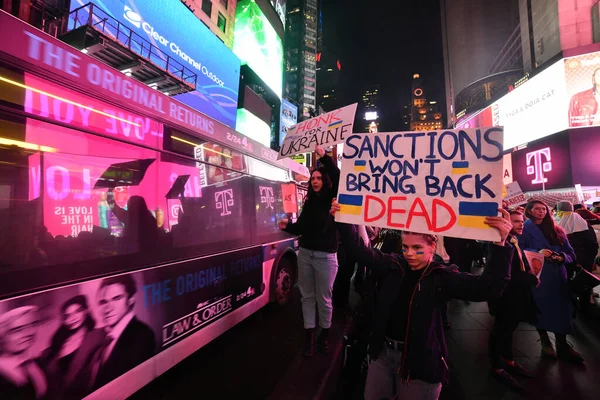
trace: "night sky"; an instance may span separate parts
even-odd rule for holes
[[[381,84],[380,109],[380,131],[393,131],[402,129],[401,120],[401,106],[410,101],[412,77],[415,72],[421,75],[428,100],[437,100],[445,119],[444,82],[440,8],[440,0],[401,1],[395,0],[321,0],[323,7],[323,39],[326,51],[336,53],[342,64],[341,81],[345,95],[345,103],[350,104],[359,100],[361,91],[369,84]]]

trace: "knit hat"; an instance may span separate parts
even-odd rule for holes
[[[569,201],[561,201],[557,203],[557,211],[569,212],[573,212],[574,211],[573,204]]]

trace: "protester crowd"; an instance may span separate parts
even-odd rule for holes
[[[521,322],[533,325],[539,334],[541,357],[576,364],[584,363],[584,356],[575,351],[568,341],[568,336],[573,334],[573,323],[576,310],[586,311],[594,302],[593,286],[596,278],[591,274],[599,261],[598,240],[600,233],[600,203],[594,203],[592,210],[563,200],[551,208],[542,200],[534,200],[513,209],[503,203],[498,217],[486,217],[486,223],[497,230],[501,238],[497,243],[485,243],[474,240],[335,223],[334,216],[341,209],[336,200],[340,172],[332,159],[317,147],[321,167],[312,171],[308,195],[302,212],[296,222],[280,221],[280,229],[299,235],[298,276],[306,336],[303,355],[310,357],[318,350],[325,354],[333,307],[348,311],[348,296],[353,275],[355,289],[362,297],[359,319],[368,364],[364,396],[368,399],[437,399],[449,375],[445,331],[452,326],[446,315],[447,302],[451,299],[488,303],[490,312],[495,318],[489,337],[490,374],[514,391],[521,392],[524,388],[517,378],[534,378],[535,374],[515,361],[512,351],[512,335]],[[472,274],[472,268],[484,266],[480,275]],[[320,332],[315,343],[317,320]]]

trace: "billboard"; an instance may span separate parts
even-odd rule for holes
[[[512,153],[512,159],[513,179],[518,182],[523,191],[535,191],[544,189],[554,189],[572,187],[573,183],[571,169],[571,165],[572,159],[569,144],[569,132],[565,131],[530,143],[524,148],[516,151]]]
[[[273,6],[274,7],[277,14],[282,22],[282,23],[285,28],[286,18],[286,0],[270,0],[270,2]]]
[[[280,128],[279,143],[280,148],[289,128],[296,124],[297,122],[298,107],[287,100],[282,98],[281,111]]]
[[[281,100],[283,85],[283,48],[282,41],[257,4],[250,0],[242,0],[237,3],[233,51],[241,60],[242,64],[248,65],[271,89]]]
[[[197,78],[196,90],[191,92],[174,96],[179,101],[233,128],[235,127],[240,69],[240,61],[223,42],[218,39],[184,4],[177,0],[162,1],[120,0],[96,0],[95,3],[104,11],[137,34],[196,74]],[[126,45],[131,45],[133,49],[137,44],[133,42],[129,43],[128,36],[121,31],[117,38]],[[86,0],[73,0],[71,4],[71,11],[90,3]],[[160,54],[154,54],[153,63],[161,64]],[[107,25],[103,25],[104,32],[110,33],[112,28]],[[85,15],[78,14],[78,20],[84,20]],[[89,9],[85,8],[78,13],[85,13]]]
[[[493,126],[503,126],[505,130],[504,149],[508,149],[552,134],[567,129],[567,119],[565,107],[566,103],[565,72],[564,63],[558,62],[543,71],[500,99],[491,105]]]
[[[568,116],[568,121],[569,127],[577,127],[596,126],[600,125],[600,114],[598,111],[598,101],[595,97],[599,95],[600,85],[600,53],[597,52],[564,59],[566,88],[569,101]]]

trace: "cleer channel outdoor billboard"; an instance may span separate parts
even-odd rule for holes
[[[197,75],[196,91],[173,96],[179,101],[235,129],[239,85],[240,59],[222,42],[179,0],[150,1],[146,0],[93,0],[93,3],[122,24],[192,71]],[[88,0],[71,0],[71,11],[90,3]],[[128,38],[121,31],[118,38]],[[90,8],[83,8],[78,12],[83,13]],[[81,14],[78,19],[81,21],[85,15]]]

